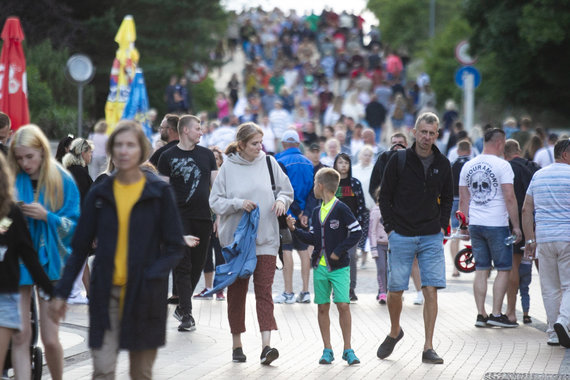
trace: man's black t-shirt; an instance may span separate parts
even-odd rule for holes
[[[185,220],[190,219],[211,220],[209,204],[210,184],[211,172],[217,170],[214,154],[208,149],[197,145],[193,150],[187,151],[175,146],[164,152],[160,157],[157,168],[160,174],[170,178],[170,183],[174,190],[181,216]]]
[[[453,188],[454,198],[458,198],[459,196],[459,183],[460,173],[462,168],[466,162],[470,160],[471,156],[459,156],[453,163],[451,167],[452,171],[453,184]]]
[[[178,144],[179,140],[173,140],[156,150],[152,155],[149,160],[150,163],[156,167],[157,167],[160,156],[167,150],[174,146]]]

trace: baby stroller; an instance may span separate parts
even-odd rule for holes
[[[32,331],[32,335],[30,345],[31,366],[32,380],[40,380],[42,376],[43,362],[43,353],[41,347],[37,346],[39,329],[39,324],[37,306],[35,292],[32,292],[30,311],[30,316]],[[7,355],[3,371],[3,375],[6,375],[8,370],[12,368],[11,357],[11,349],[8,349]]]

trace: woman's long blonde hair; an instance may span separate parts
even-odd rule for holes
[[[13,177],[12,172],[3,154],[0,153],[0,220],[9,214],[11,205],[13,201]]]
[[[39,169],[38,188],[44,190],[44,198],[46,203],[53,212],[60,209],[63,203],[63,181],[61,172],[58,168],[58,164],[52,156],[49,142],[45,135],[37,125],[29,124],[19,128],[14,135],[11,142],[8,154],[8,160],[13,172],[17,174],[22,170],[15,159],[14,150],[17,147],[23,147],[32,148],[41,151],[43,155],[42,162]],[[34,197],[34,201],[38,202],[39,191],[37,191]]]

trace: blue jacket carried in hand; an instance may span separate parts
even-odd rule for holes
[[[236,278],[247,278],[252,275],[256,267],[257,262],[256,253],[256,238],[259,220],[259,207],[256,208],[250,212],[244,212],[242,217],[234,234],[234,240],[232,244],[223,248],[222,251],[226,263],[218,266],[216,270],[213,289],[209,290],[206,295],[217,293],[235,282]]]

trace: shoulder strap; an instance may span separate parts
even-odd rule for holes
[[[401,177],[403,173],[406,161],[406,149],[402,149],[397,151],[398,159],[398,176]]]
[[[274,193],[276,188],[275,183],[275,181],[272,168],[271,160],[269,155],[266,155],[266,161],[269,172],[271,183],[272,189]]]

